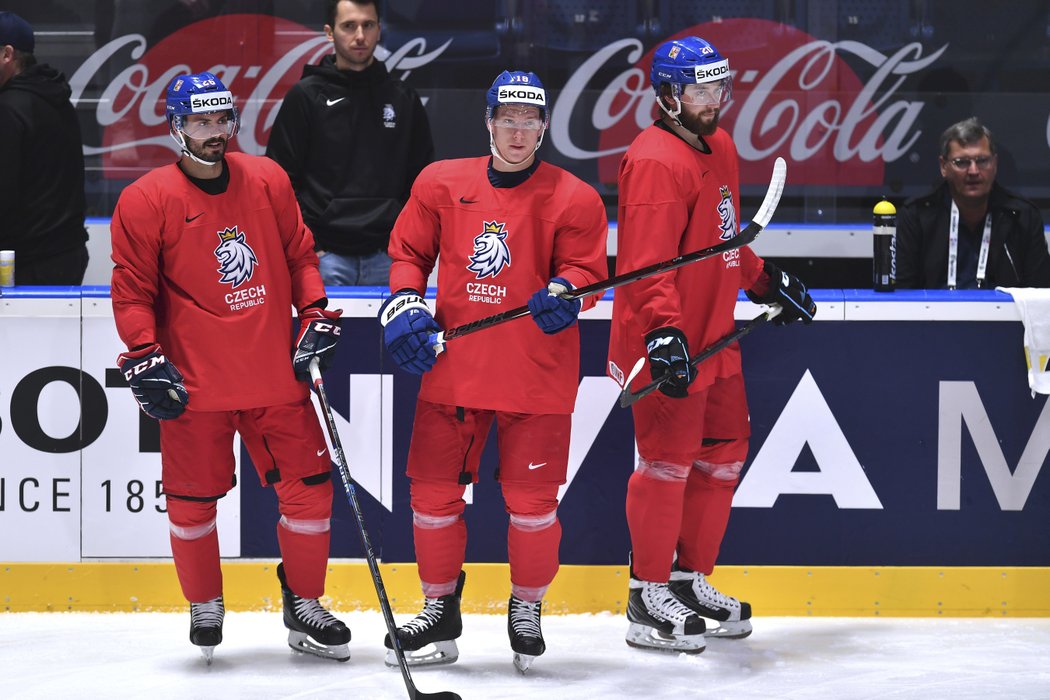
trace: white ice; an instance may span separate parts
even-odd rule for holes
[[[413,679],[421,692],[455,691],[465,700],[495,699],[592,700],[599,698],[669,699],[722,698],[737,700],[780,698],[886,699],[1050,698],[1050,619],[756,618],[754,635],[744,640],[710,640],[706,652],[695,657],[634,650],[624,644],[625,617],[605,615],[544,616],[543,626],[548,648],[524,678],[514,669],[503,616],[465,615],[460,660],[451,666],[414,670]],[[379,612],[341,613],[352,629],[351,660],[344,664],[291,652],[279,612],[227,613],[222,644],[209,667],[188,640],[188,613],[0,613],[0,698],[149,698],[200,698],[215,700],[283,698],[402,699],[408,697],[400,672],[384,666],[382,640],[385,629]]]

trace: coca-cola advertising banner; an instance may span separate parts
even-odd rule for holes
[[[381,1],[383,34],[377,55],[394,75],[413,85],[425,99],[439,158],[474,156],[488,152],[483,120],[485,89],[502,69],[536,70],[554,97],[551,124],[541,155],[592,183],[613,207],[617,166],[632,138],[653,120],[656,110],[648,75],[653,50],[665,40],[687,35],[703,36],[728,57],[735,84],[721,123],[733,136],[740,153],[745,219],[764,191],[774,158],[788,161],[788,186],[778,220],[816,223],[866,221],[873,201],[884,195],[900,201],[925,191],[938,180],[937,158],[939,134],[952,123],[976,114],[998,135],[1002,183],[1046,206],[1045,163],[1050,151],[1050,92],[1045,64],[1050,61],[1050,20],[1045,2],[982,3],[978,2],[867,2],[717,3],[719,15],[701,2],[569,1],[423,3],[406,0]],[[73,100],[82,116],[92,215],[108,216],[122,187],[151,168],[171,161],[175,150],[164,119],[164,90],[176,74],[208,70],[217,74],[233,92],[243,115],[235,149],[261,155],[283,96],[308,65],[332,51],[323,33],[325,2],[182,0],[13,4],[38,30],[37,58],[62,69],[70,80]]]

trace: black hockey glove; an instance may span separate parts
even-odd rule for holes
[[[659,391],[672,398],[685,398],[688,393],[688,386],[695,378],[695,369],[690,365],[687,338],[677,327],[667,326],[649,332],[645,337],[651,376],[655,380],[667,377],[659,387]]]
[[[765,261],[763,270],[769,278],[768,290],[763,294],[752,290],[745,290],[749,299],[756,304],[780,305],[782,311],[771,320],[775,325],[782,326],[799,319],[807,324],[812,322],[817,310],[816,304],[812,300],[804,283],[795,276],[780,270],[770,262]]]
[[[545,334],[555,334],[575,324],[582,305],[580,300],[567,300],[558,296],[573,289],[572,285],[562,277],[553,277],[546,287],[536,292],[528,301],[528,306],[532,319]]]
[[[379,319],[384,328],[384,343],[400,369],[413,374],[421,375],[433,368],[438,354],[429,341],[430,336],[442,330],[433,318],[423,299],[415,290],[405,289],[399,291],[385,301],[379,311]]]
[[[147,415],[159,420],[175,419],[183,413],[189,400],[189,395],[183,383],[183,376],[167,359],[162,353],[158,344],[153,344],[145,348],[120,354],[117,359],[117,364],[129,384],[140,407]]]
[[[341,310],[330,311],[316,307],[310,307],[301,312],[299,318],[300,326],[293,350],[292,363],[296,378],[302,381],[310,381],[309,365],[314,357],[318,358],[320,371],[326,369],[334,355],[341,331]]]

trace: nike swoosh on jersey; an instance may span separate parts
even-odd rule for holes
[[[465,204],[472,204],[477,202],[477,200],[469,200],[461,196],[459,199],[460,203]]]
[[[185,223],[189,223],[193,221],[201,216],[203,216],[204,212],[202,212],[192,217],[185,217]]]
[[[527,469],[532,470],[537,469],[546,465],[547,464],[546,462],[538,464],[534,464],[530,462]]]
[[[323,455],[327,450],[325,449],[323,449],[318,451],[317,450],[316,455],[319,457]]]
[[[341,97],[333,100],[330,99],[326,100],[327,107],[328,106],[332,106],[341,101],[347,98]]]

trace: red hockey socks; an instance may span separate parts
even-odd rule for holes
[[[330,541],[330,522],[333,490],[330,480],[308,484],[300,479],[291,479],[273,485],[277,494],[281,516],[276,529],[288,588],[301,598],[319,598],[324,592]]]
[[[727,526],[737,479],[729,480],[718,479],[697,468],[693,468],[689,475],[685,491],[684,506],[678,543],[679,564],[685,568],[708,575],[712,573]]]
[[[683,499],[686,486],[684,466],[641,460],[639,466],[629,479],[626,503],[626,512],[631,539],[634,575],[637,579],[659,583],[668,581],[682,519]]]
[[[184,597],[190,602],[206,602],[222,594],[222,579],[216,523],[216,501],[199,502],[167,497],[171,549],[177,574]]]

